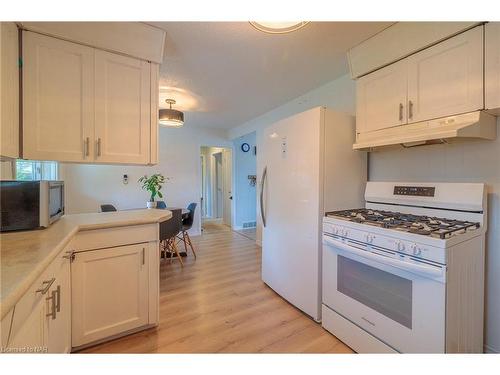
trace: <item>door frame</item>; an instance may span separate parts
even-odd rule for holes
[[[234,196],[235,192],[235,169],[234,154],[235,156],[234,147],[231,140],[226,143],[199,143],[197,149],[200,156],[201,154],[201,148],[204,147],[211,148],[209,147],[226,149],[231,151],[231,191],[233,198],[231,201],[231,221],[230,226],[232,230],[234,227],[236,209]],[[199,212],[198,230],[201,235],[202,232],[202,220],[201,209]],[[202,170],[201,163],[198,162],[197,173],[198,171],[198,181],[202,180]],[[210,162],[205,164],[205,168],[212,168],[212,158]],[[199,183],[200,195],[201,198],[201,183]],[[212,181],[208,182],[212,185]],[[212,211],[213,213],[213,206]]]

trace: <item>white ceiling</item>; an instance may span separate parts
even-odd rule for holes
[[[256,30],[247,22],[152,22],[151,24],[164,29],[167,33],[164,59],[160,69],[160,105],[169,96],[179,102],[174,108],[185,111],[185,125],[228,129],[239,125],[348,72],[346,53],[348,49],[390,25],[388,22],[313,22],[298,31],[287,34],[267,34]]]

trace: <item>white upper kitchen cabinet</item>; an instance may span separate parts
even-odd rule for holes
[[[479,26],[408,57],[408,108],[407,112],[408,123],[418,122],[483,109],[483,26]]]
[[[491,22],[485,25],[485,108],[492,111],[495,115],[500,115],[500,22]]]
[[[23,34],[23,148],[22,157],[26,159],[51,160],[75,162],[82,162],[91,160],[94,119],[94,50],[89,47],[26,31]]]
[[[0,152],[1,156],[13,158],[19,157],[19,73],[18,64],[19,58],[18,45],[18,30],[16,24],[11,22],[0,22],[1,52],[1,60],[0,87],[1,91],[0,96],[1,107],[0,112],[1,137]]]
[[[356,125],[357,133],[370,132],[395,126],[401,125],[406,123],[407,83],[407,65],[405,60],[402,60],[358,79],[357,84]]]
[[[130,163],[147,164],[150,160],[150,104],[151,64],[144,61],[103,51],[95,50],[95,91],[96,95],[95,138],[95,157],[97,162],[118,163],[125,161]]]
[[[137,328],[148,324],[149,300],[149,259],[148,243],[144,243],[82,252],[77,253],[71,267],[72,289],[72,347],[77,347]]]
[[[101,50],[24,30],[23,35],[23,144],[22,157],[26,159],[49,160],[69,162],[128,164],[153,164],[157,162],[158,103],[152,103],[158,99],[158,65],[147,61]]]

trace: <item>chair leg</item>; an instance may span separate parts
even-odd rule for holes
[[[186,232],[184,231],[182,231],[182,241],[183,241],[186,254],[187,254],[188,248],[187,250],[186,236]]]
[[[196,253],[192,244],[189,234],[188,234],[186,230],[184,233],[185,234],[185,238],[191,249],[196,260]]]
[[[173,243],[172,241],[173,248],[181,264],[181,267],[183,267],[183,262],[182,257],[181,257],[176,244],[175,239],[174,239]],[[172,257],[171,258],[172,260]]]

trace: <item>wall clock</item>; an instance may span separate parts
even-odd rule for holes
[[[244,152],[248,152],[250,149],[250,145],[247,143],[243,143],[241,146],[241,150]]]

